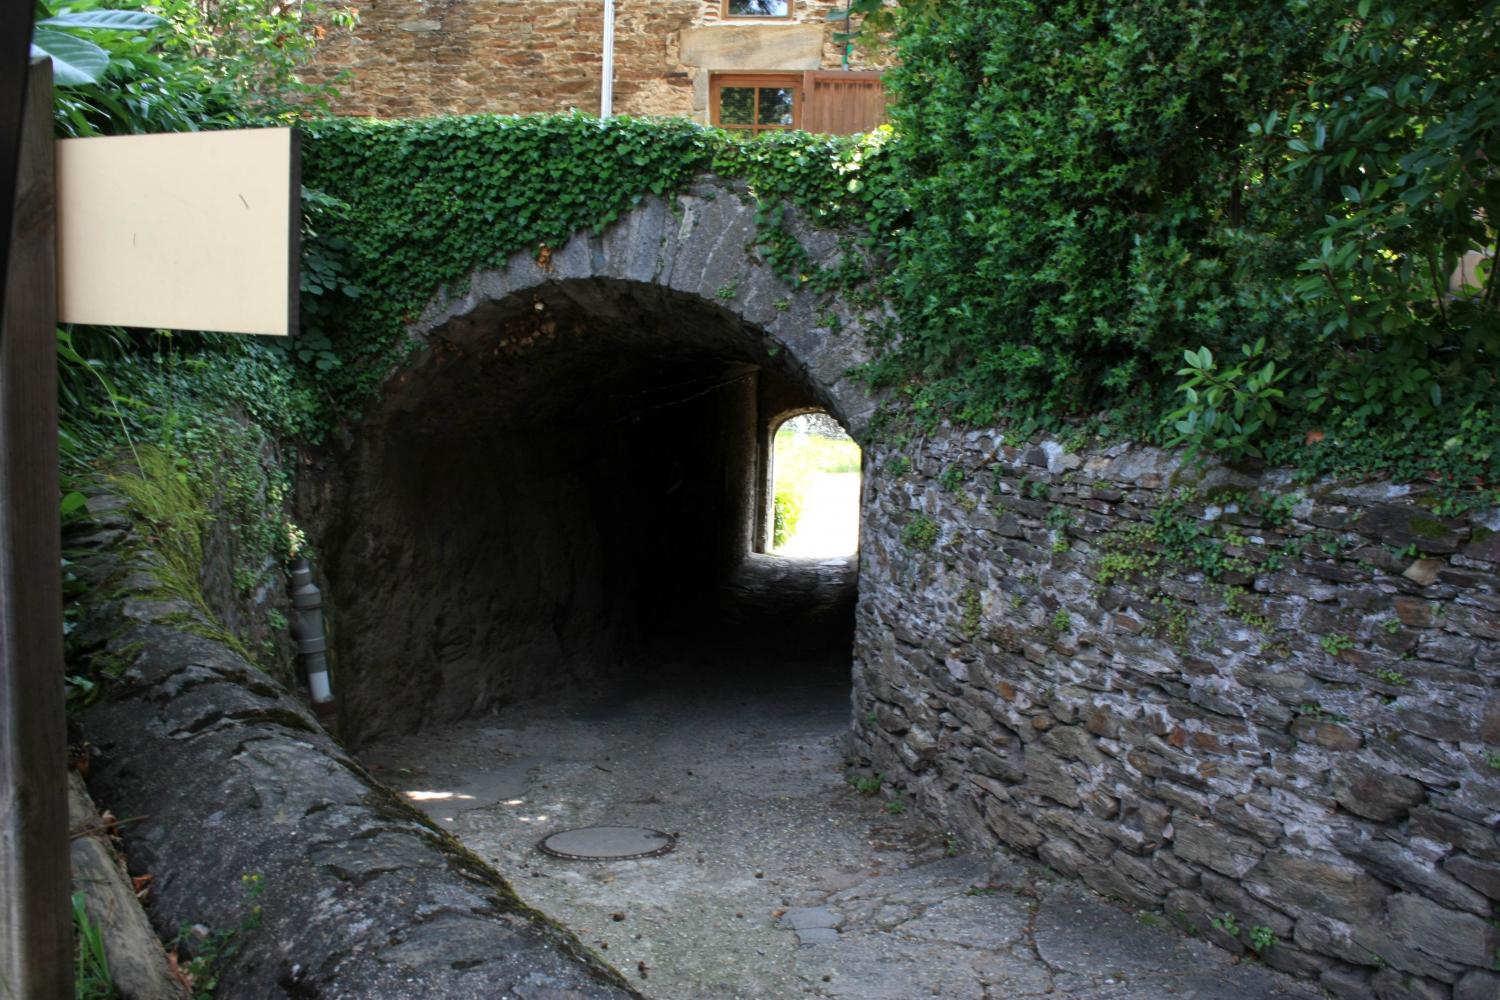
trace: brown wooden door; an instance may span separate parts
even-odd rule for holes
[[[885,122],[886,99],[880,73],[861,71],[810,71],[803,74],[803,110],[799,127],[807,131],[834,134],[849,134],[867,132]]]

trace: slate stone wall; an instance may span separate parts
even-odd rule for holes
[[[70,671],[93,671],[103,695],[73,718],[75,749],[86,749],[88,787],[98,804],[120,818],[118,833],[133,876],[150,876],[148,913],[159,936],[171,942],[185,926],[207,930],[183,935],[182,958],[211,952],[219,934],[216,998],[381,998],[385,1000],[489,1000],[496,997],[558,997],[624,1000],[639,994],[574,937],[522,903],[502,877],[363,770],[283,685],[218,637],[223,625],[185,600],[163,597],[155,575],[162,561],[149,537],[123,515],[119,499],[101,495],[89,499],[90,520],[64,539],[80,584],[69,643]]]
[[[1387,485],[1293,484],[1285,474],[1198,473],[1166,453],[1127,445],[1083,456],[1054,443],[1009,448],[998,435],[945,430],[908,447],[869,449],[856,646],[853,747],[967,842],[1019,849],[1111,896],[1166,914],[1194,932],[1321,983],[1337,997],[1496,999],[1500,985],[1500,650],[1500,512],[1440,518],[1421,489]]]

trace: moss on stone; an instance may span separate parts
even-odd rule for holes
[[[1412,515],[1408,521],[1408,529],[1412,534],[1425,538],[1442,538],[1452,533],[1450,529],[1440,521],[1419,515]]]

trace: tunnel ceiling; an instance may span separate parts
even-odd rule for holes
[[[440,435],[481,434],[542,424],[555,427],[630,420],[759,371],[759,378],[805,399],[807,405],[833,409],[800,370],[760,332],[718,305],[656,286],[604,280],[585,280],[547,285],[480,306],[430,334],[431,352],[391,381],[380,409],[407,433]]]

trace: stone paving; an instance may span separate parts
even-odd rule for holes
[[[987,998],[1068,997],[1113,1000],[1179,997],[1213,1000],[1320,997],[1320,993],[1254,964],[1231,965],[1223,951],[1162,926],[1157,916],[1127,912],[1072,884],[1060,882],[1038,866],[1008,857],[988,866],[972,855],[920,864],[829,895],[824,905],[791,909],[780,920],[799,937],[796,968],[815,996],[853,1000],[898,1000],[926,996]]]
[[[860,795],[846,779],[843,749],[848,716],[847,680],[819,649],[797,652],[795,638],[752,620],[746,632],[710,651],[689,643],[663,657],[660,671],[612,694],[516,707],[500,715],[373,746],[362,755],[375,772],[501,871],[526,901],[566,925],[646,996],[663,1000],[757,1000],[808,996],[839,1000],[914,1000],[921,997],[985,1000],[1057,997],[1103,1000],[1316,998],[1322,993],[1168,928],[1160,915],[1127,911],[1025,859],[968,854],[940,831],[927,830],[898,795]],[[605,863],[573,862],[541,855],[535,844],[552,832],[595,824],[638,825],[677,834],[678,850],[661,858]],[[783,580],[797,569],[781,561],[769,569]]]

